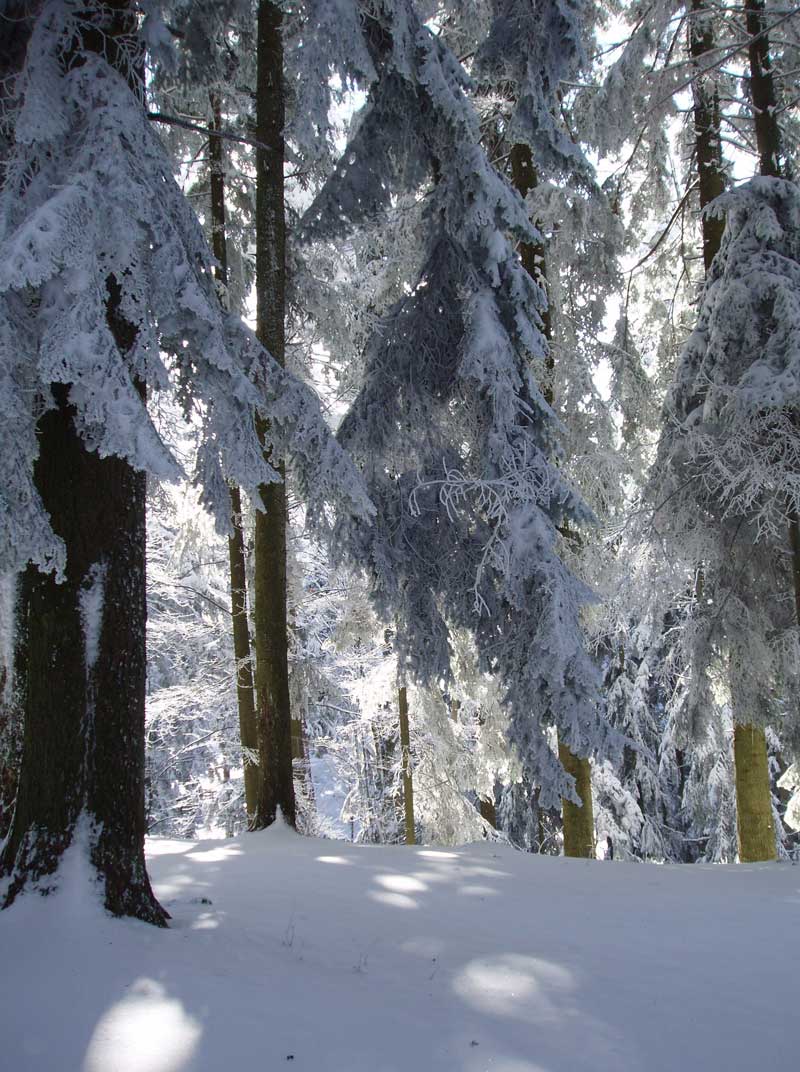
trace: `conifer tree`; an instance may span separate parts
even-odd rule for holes
[[[797,688],[792,651],[797,642],[797,616],[793,600],[787,603],[785,592],[795,593],[793,567],[797,435],[792,417],[796,405],[793,370],[796,323],[797,189],[780,177],[780,140],[763,4],[745,4],[754,124],[762,176],[716,199],[714,210],[727,213],[725,233],[706,280],[696,326],[683,351],[667,404],[667,427],[660,447],[658,472],[668,475],[658,490],[671,495],[671,517],[661,517],[702,571],[702,594],[708,608],[695,627],[693,655],[698,675],[695,709],[721,681],[726,682],[733,716],[740,859],[774,859],[775,837],[764,726],[782,724],[791,733],[797,720],[786,716],[780,696]]]
[[[215,287],[212,258],[142,105],[142,42],[163,40],[167,32],[156,14],[142,23],[129,4],[50,0],[35,9],[22,66],[4,86],[4,169],[0,203],[0,387],[10,420],[0,427],[0,493],[8,507],[0,518],[0,571],[27,571],[25,670],[25,735],[20,785],[12,827],[0,864],[8,877],[5,904],[30,883],[49,890],[62,855],[73,842],[83,843],[109,909],[163,924],[166,915],[152,896],[144,866],[144,474],[176,479],[182,472],[146,409],[146,389],[169,391],[174,385],[186,411],[201,414],[195,478],[223,533],[230,524],[229,483],[238,483],[258,501],[257,488],[280,477],[263,458],[263,448],[293,455],[321,526],[335,499],[357,514],[371,511],[362,484],[327,431],[315,398],[278,366],[237,317],[222,310]],[[255,417],[269,424],[266,445],[256,432]]]
[[[591,515],[550,460],[557,449],[557,423],[530,371],[544,366],[546,347],[541,331],[542,292],[511,251],[506,232],[524,241],[539,241],[520,200],[492,170],[478,144],[479,130],[465,93],[466,77],[442,42],[422,25],[411,3],[364,4],[364,39],[371,64],[368,104],[339,164],[306,216],[308,238],[346,232],[382,214],[394,193],[426,188],[424,261],[412,290],[390,309],[366,347],[364,383],[340,430],[340,438],[364,469],[379,514],[374,530],[340,527],[342,546],[355,561],[368,562],[378,613],[397,620],[400,654],[406,667],[424,682],[449,676],[449,634],[454,627],[471,629],[484,665],[503,680],[512,717],[512,735],[528,768],[542,784],[546,803],[574,794],[574,786],[547,744],[546,726],[556,721],[569,747],[587,756],[603,745],[608,734],[596,707],[597,677],[583,646],[577,612],[588,591],[565,569],[556,552],[557,526],[568,518],[579,528]]]

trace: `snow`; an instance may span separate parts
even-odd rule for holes
[[[267,1072],[285,1068],[323,1072],[647,1072],[793,1067],[796,1061],[796,965],[800,956],[800,869],[787,864],[720,866],[664,866],[568,860],[527,855],[487,842],[451,849],[361,846],[299,837],[282,827],[216,842],[150,841],[148,858],[157,893],[173,916],[169,931],[104,915],[75,848],[66,861],[60,892],[45,899],[27,895],[0,917],[0,1014],[4,1067],[20,1072],[214,1072],[252,1062]]]
[[[105,572],[103,565],[95,564],[89,572],[79,594],[79,600],[87,669],[92,670],[97,660],[102,623],[104,596]]]

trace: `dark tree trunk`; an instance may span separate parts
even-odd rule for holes
[[[29,567],[25,579],[24,730],[22,767],[12,827],[0,863],[0,870],[10,876],[4,907],[29,884],[46,893],[56,887],[55,873],[64,853],[77,837],[84,840],[107,910],[164,926],[168,916],[154,897],[145,868],[144,757],[145,670],[145,476],[120,458],[102,458],[86,449],[76,431],[68,386],[52,385],[53,406],[40,421],[35,482],[56,533],[63,539],[68,556],[63,581]],[[85,48],[103,48],[110,63],[119,59],[115,41],[136,29],[135,17],[125,1],[106,2],[103,27],[88,25],[83,42]],[[130,351],[136,331],[119,313],[120,288],[115,278],[108,277],[107,321],[122,354]]]
[[[286,554],[287,505],[285,483],[270,483],[259,489],[266,509],[255,516],[255,629],[257,720],[262,775],[252,827],[257,830],[274,822],[279,808],[288,822],[295,825],[288,662],[288,635]],[[256,150],[256,270],[257,336],[278,363],[285,364],[285,299],[286,277],[284,193],[284,106],[282,16],[280,7],[269,0],[260,0],[258,10],[257,49],[256,138],[264,147]],[[284,476],[283,459],[269,458],[270,463]]]
[[[40,429],[40,456],[35,469],[36,485],[56,532],[65,542],[69,558],[63,583],[30,567],[27,574],[27,667],[24,702],[23,760],[13,824],[3,857],[3,870],[12,876],[5,904],[9,904],[26,884],[37,882],[43,893],[55,887],[51,877],[75,835],[78,819],[85,816],[89,852],[109,911],[163,925],[167,916],[155,899],[144,867],[145,566],[145,477],[119,458],[102,458],[86,449],[75,431],[67,387],[53,388],[57,406],[43,417]]]
[[[777,95],[773,74],[764,0],[745,0],[744,6],[747,32],[749,36],[748,50],[750,73],[750,89],[754,118],[757,148],[759,155],[759,171],[762,176],[781,177],[781,137],[777,114]]]
[[[719,97],[712,74],[698,75],[692,83],[696,160],[701,210],[725,191],[725,177],[721,150]],[[706,0],[692,0],[688,35],[690,56],[698,69],[702,69],[707,55],[714,50],[713,16],[707,11]],[[724,217],[702,214],[701,219],[704,267],[706,274],[719,248],[725,225]]]
[[[576,756],[565,744],[559,742],[559,757],[566,770],[576,778],[576,789],[583,805],[578,806],[565,799],[562,803],[565,855],[594,856],[593,829],[594,824],[591,791],[591,770],[588,758]],[[538,177],[529,145],[515,144],[510,153],[512,182],[523,198],[538,184]],[[520,258],[523,266],[529,274],[547,289],[546,251],[543,244],[521,243]],[[551,344],[553,335],[551,311],[548,306],[542,317],[544,334],[548,344],[542,393],[549,406],[554,405],[554,357]],[[591,836],[587,837],[586,829],[592,830]]]
[[[403,791],[403,804],[405,839],[407,846],[416,844],[413,790],[413,782],[410,752],[410,729],[409,725],[407,691],[406,686],[401,686],[398,691],[399,722],[401,750],[401,767]]]
[[[481,817],[493,827],[497,828],[497,822],[496,807],[494,798],[488,799],[481,797],[479,800],[479,810]]]
[[[237,696],[240,736],[243,755],[244,784],[246,811],[249,818],[253,816],[257,807],[260,766],[254,759],[258,751],[257,725],[247,605],[246,565],[240,488],[230,486],[232,532],[228,541],[233,642],[236,665]],[[212,245],[217,263],[216,278],[227,293],[228,271],[226,237],[225,178],[223,138],[212,136],[209,140]],[[222,130],[221,104],[217,94],[210,93],[213,130]],[[227,307],[227,295],[224,299]]]

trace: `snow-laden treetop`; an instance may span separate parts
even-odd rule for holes
[[[95,5],[88,21],[86,0],[49,0],[35,19],[23,64],[10,82],[2,103],[3,184],[0,193],[0,405],[5,418],[0,429],[0,569],[18,570],[30,560],[45,570],[63,570],[65,549],[53,532],[34,485],[38,418],[54,404],[51,384],[67,384],[76,426],[89,449],[127,459],[131,465],[165,479],[177,478],[182,469],[146,410],[146,390],[178,390],[185,412],[203,426],[193,474],[221,529],[229,527],[229,481],[238,483],[259,502],[258,487],[279,477],[267,461],[255,428],[254,414],[268,420],[266,451],[289,452],[300,471],[303,489],[319,507],[334,502],[364,518],[372,511],[362,482],[326,427],[313,394],[281,369],[238,318],[225,313],[214,286],[212,259],[197,220],[174,181],[171,164],[145,114],[141,95],[142,41],[136,32],[114,40],[114,65],[86,37],[96,29],[103,5]],[[111,298],[118,315],[129,325],[133,342],[123,353],[108,322]]]

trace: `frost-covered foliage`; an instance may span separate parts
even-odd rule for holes
[[[631,742],[624,749],[621,767],[617,770],[607,761],[596,765],[593,771],[593,790],[596,803],[595,820],[599,840],[610,837],[615,858],[670,859],[675,856],[675,838],[668,832],[670,801],[659,774],[659,756],[661,744],[660,712],[655,678],[658,672],[651,628],[644,622],[629,629],[620,638],[607,667],[605,699],[609,721]]]
[[[600,747],[606,732],[596,710],[596,675],[583,647],[577,615],[589,592],[567,572],[556,553],[557,526],[566,521],[583,526],[592,516],[553,463],[560,428],[531,371],[544,365],[546,347],[541,332],[542,291],[518,260],[508,239],[539,240],[520,199],[491,167],[480,145],[478,120],[465,93],[470,81],[441,41],[421,24],[410,3],[372,4],[363,24],[376,75],[358,126],[334,172],[305,217],[308,238],[343,233],[382,214],[396,192],[417,190],[424,199],[425,250],[414,286],[383,316],[366,347],[364,383],[338,434],[363,469],[379,515],[373,528],[341,524],[342,545],[355,561],[369,563],[376,606],[381,617],[396,624],[402,665],[428,685],[450,677],[450,633],[454,627],[472,630],[485,669],[497,673],[505,688],[514,740],[551,800],[572,791],[542,731],[554,719],[563,737],[579,755]]]
[[[558,175],[569,175],[573,182],[593,184],[593,175],[581,149],[565,128],[560,116],[560,100],[564,83],[574,78],[586,64],[583,0],[510,0],[491,0],[488,34],[479,46],[475,60],[476,75],[497,92],[503,88],[513,96],[505,137],[508,144],[523,143],[531,148],[536,168],[549,178]]]
[[[797,358],[800,210],[797,187],[783,180],[756,178],[715,202],[715,210],[728,212],[725,237],[706,284],[695,329],[686,343],[668,401],[653,490],[658,532],[684,567],[688,586],[699,575],[691,644],[699,676],[719,658],[727,659],[731,701],[738,722],[796,727],[796,718],[789,716],[780,699],[796,687],[798,653],[789,529],[800,505],[797,465],[798,436],[793,415],[798,402]],[[706,706],[699,695],[687,705],[694,723]]]
[[[156,488],[151,491],[148,530],[148,652],[146,800],[148,827],[155,834],[193,837],[209,831],[232,834],[244,830],[243,765],[239,744],[234,661],[231,636],[225,546],[197,502],[196,494],[186,483],[180,487]]]
[[[279,368],[238,319],[221,309],[212,276],[212,262],[198,223],[173,179],[171,164],[145,114],[137,87],[142,49],[137,37],[121,42],[131,76],[126,80],[99,54],[83,47],[88,28],[86,3],[66,1],[44,3],[2,119],[8,136],[13,130],[13,144],[5,157],[0,206],[0,389],[9,418],[0,432],[0,551],[3,569],[20,569],[26,561],[61,572],[65,551],[51,530],[33,483],[37,420],[52,403],[51,384],[66,384],[83,442],[103,455],[115,454],[160,478],[175,479],[182,470],[148,415],[142,383],[163,391],[176,381],[185,409],[198,415],[204,428],[194,463],[194,478],[223,530],[229,526],[228,479],[239,484],[257,498],[257,486],[278,477],[265,460],[252,415],[269,419],[268,448],[294,455],[322,520],[328,503],[342,494],[346,507],[364,515],[370,511],[363,487],[327,430],[314,396]],[[130,350],[121,353],[107,319],[110,299],[134,333]],[[102,17],[102,7],[91,13],[92,21]]]

